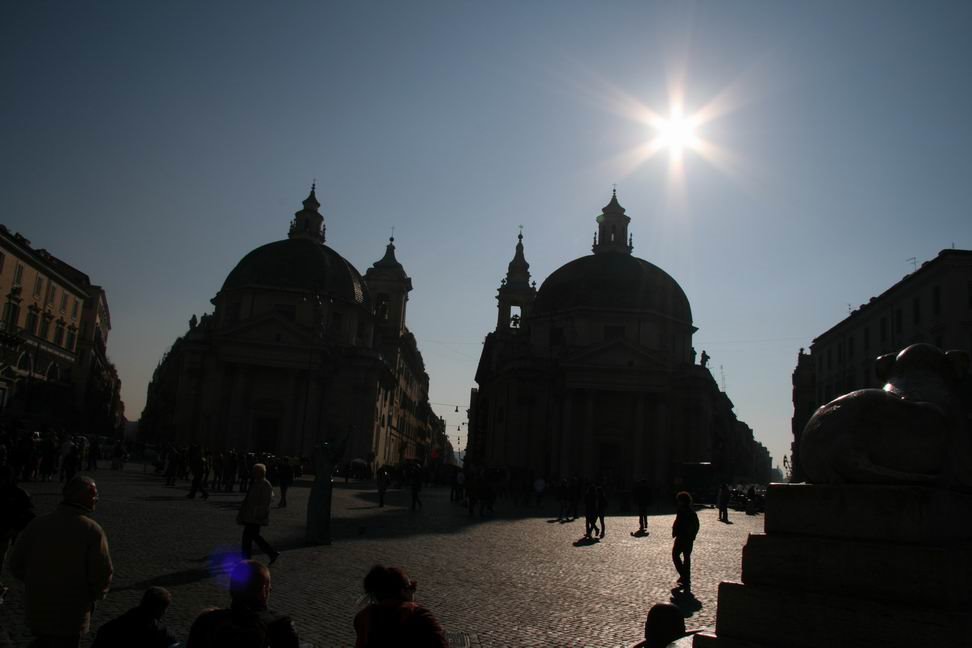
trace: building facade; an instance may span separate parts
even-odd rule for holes
[[[114,435],[123,423],[124,406],[120,399],[120,380],[107,354],[107,341],[111,326],[106,293],[100,286],[93,285],[88,276],[45,250],[33,248],[29,240],[0,226],[0,293],[3,297],[3,309],[0,321],[0,411],[6,421],[16,420],[30,427],[54,426],[75,434]]]
[[[691,340],[695,331],[689,301],[678,283],[657,266],[633,256],[628,217],[614,194],[598,218],[592,255],[573,260],[550,275],[538,289],[531,280],[521,234],[497,294],[498,314],[495,330],[487,335],[476,375],[477,389],[472,392],[467,462],[548,478],[575,476],[630,484],[633,479],[647,478],[661,493],[677,484],[686,465],[709,462],[718,478],[737,482],[762,481],[769,475],[756,474],[769,464],[768,451],[753,439],[752,429],[736,419],[729,396],[720,391],[704,362],[698,364]]]
[[[235,266],[212,301],[214,312],[190,320],[188,331],[175,342],[152,375],[139,435],[149,443],[200,444],[212,450],[231,449],[307,457],[320,439],[347,440],[346,460],[359,460],[375,467],[430,459],[434,416],[428,403],[429,379],[414,337],[406,325],[406,308],[412,283],[395,256],[394,238],[388,242],[384,256],[362,276],[353,265],[325,244],[325,224],[313,189],[291,222],[287,238],[254,249]]]
[[[800,350],[792,377],[794,414],[792,420],[793,479],[802,480],[799,464],[799,444],[802,431],[816,409],[837,397],[857,389],[880,386],[874,367],[876,358],[919,342],[932,344],[944,350],[960,349],[972,352],[972,250],[946,249],[876,297],[872,298],[845,318],[813,340],[808,351]]]

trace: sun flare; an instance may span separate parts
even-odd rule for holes
[[[652,125],[654,129],[658,147],[669,150],[672,155],[679,155],[686,149],[697,149],[700,143],[700,139],[696,131],[698,120],[693,116],[686,116],[679,110],[673,110],[667,119],[661,118],[654,119]]]

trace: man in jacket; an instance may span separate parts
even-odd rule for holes
[[[299,648],[298,635],[290,618],[270,610],[268,605],[271,589],[271,578],[269,570],[259,562],[251,560],[243,560],[233,570],[230,577],[230,591],[232,602],[230,609],[212,609],[203,612],[192,624],[186,648],[264,648],[268,646],[275,648]]]
[[[253,465],[252,472],[252,482],[247,491],[236,520],[244,527],[242,538],[242,554],[244,559],[252,559],[252,542],[256,542],[269,558],[269,564],[273,564],[280,555],[261,535],[260,527],[269,525],[270,506],[273,498],[273,487],[266,478],[267,470],[265,464],[258,463]]]
[[[10,554],[9,563],[11,573],[25,584],[25,608],[27,624],[38,639],[33,645],[54,648],[77,648],[81,635],[88,633],[91,613],[95,603],[106,595],[112,578],[112,565],[105,532],[90,516],[98,500],[97,486],[90,477],[76,476],[67,482],[63,490],[63,501],[54,512],[34,519],[21,532]]]
[[[177,638],[161,621],[171,602],[171,594],[165,588],[154,586],[145,591],[139,605],[116,618],[104,624],[99,628],[94,642],[90,648],[131,648],[136,646],[140,648],[172,648],[179,645]]]
[[[674,565],[679,575],[676,589],[680,589],[687,593],[691,591],[691,555],[695,539],[699,530],[699,522],[698,517],[692,506],[692,496],[687,492],[683,491],[676,494],[677,510],[675,520],[673,524],[672,535],[674,539],[672,555]]]

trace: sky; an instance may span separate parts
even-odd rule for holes
[[[799,349],[865,302],[946,247],[972,248],[972,73],[972,4],[965,2],[584,2],[543,0],[490,3],[433,0],[409,2],[12,2],[0,4],[0,222],[81,270],[107,290],[112,320],[108,354],[119,369],[128,419],[140,417],[151,372],[193,315],[212,311],[210,302],[237,261],[253,248],[283,237],[315,178],[329,244],[363,272],[381,257],[393,227],[398,257],[413,280],[407,315],[430,374],[430,399],[456,439],[485,335],[496,325],[496,295],[522,224],[526,256],[537,284],[564,263],[589,253],[595,221],[614,187],[630,218],[636,255],[660,266],[680,283],[692,304],[696,349],[711,355],[710,370],[778,465],[790,445],[791,377]],[[658,136],[646,115],[668,116],[674,103],[706,120],[695,128],[703,150],[685,149],[678,164],[666,148],[643,160],[636,154]]]

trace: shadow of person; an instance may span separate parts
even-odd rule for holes
[[[599,539],[592,537],[586,537],[586,536],[576,540],[573,544],[573,546],[578,547],[582,547],[594,545],[599,543]]]
[[[684,617],[689,618],[696,612],[702,609],[703,606],[701,601],[697,599],[691,591],[673,589],[669,600],[681,610]]]

